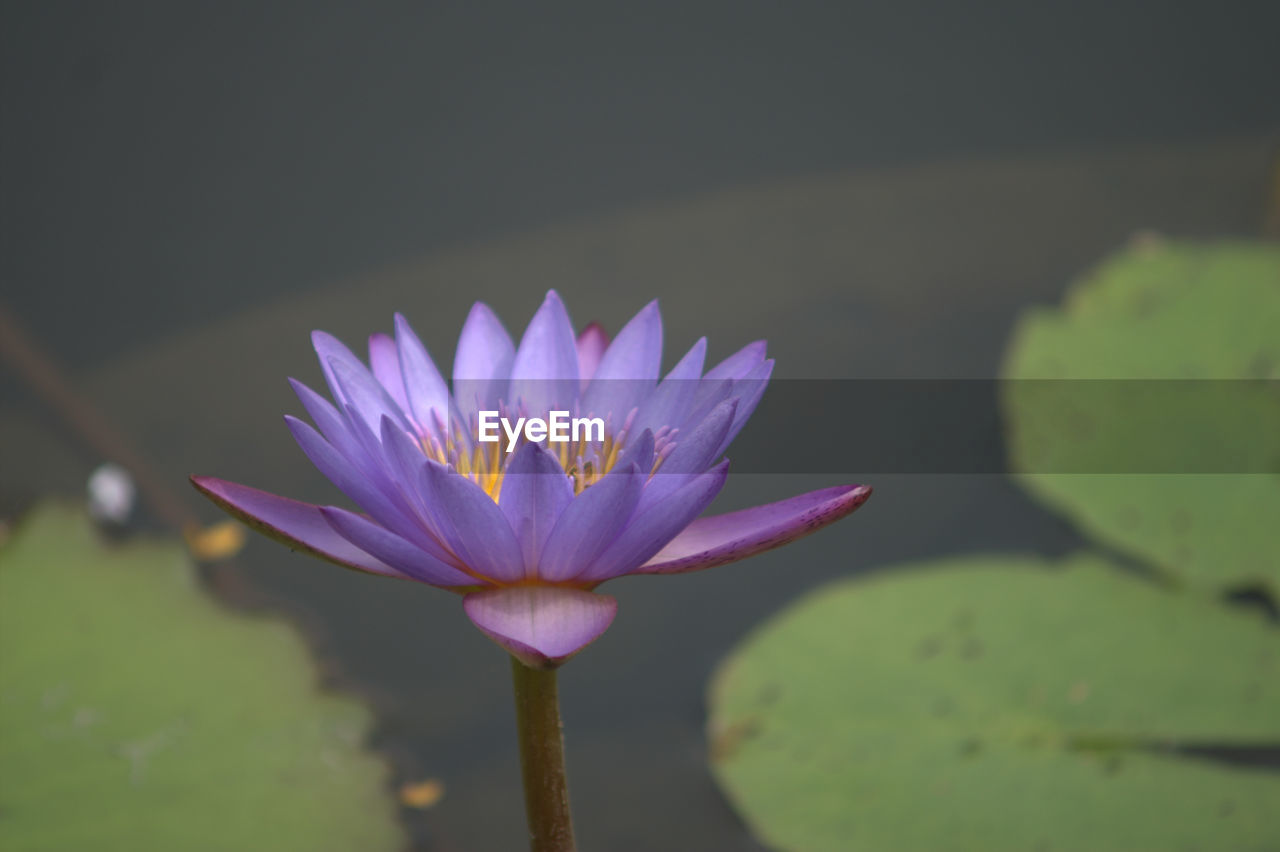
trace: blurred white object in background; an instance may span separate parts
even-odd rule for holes
[[[105,463],[97,468],[90,477],[87,484],[89,513],[95,520],[120,525],[124,524],[131,514],[136,503],[136,488],[132,478],[124,468],[114,463]]]

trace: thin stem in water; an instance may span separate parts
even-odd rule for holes
[[[555,670],[533,669],[512,656],[512,666],[517,725],[531,852],[573,852],[575,847],[568,795],[561,722]]]

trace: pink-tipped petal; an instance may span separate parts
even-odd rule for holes
[[[290,547],[355,570],[404,579],[406,575],[358,548],[336,532],[321,514],[318,506],[290,499],[239,484],[211,477],[192,476],[191,481],[195,488],[224,510],[257,531]]]
[[[594,376],[603,355],[609,344],[609,338],[602,325],[597,322],[592,322],[581,331],[577,339],[576,344],[578,355],[580,376],[583,387]]]
[[[777,502],[695,521],[634,573],[673,573],[699,570],[729,563],[781,546],[818,530],[849,514],[866,502],[872,490],[869,486],[847,485],[818,490]]]
[[[520,586],[471,593],[464,598],[464,608],[467,615],[480,630],[528,666],[543,669],[555,668],[599,637],[610,625],[616,613],[617,603],[612,597],[576,589],[546,586]]]

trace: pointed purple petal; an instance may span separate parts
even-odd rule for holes
[[[321,515],[318,506],[294,500],[228,481],[202,476],[192,476],[191,481],[197,489],[222,509],[257,531],[290,547],[352,569],[392,577],[407,579],[400,571],[360,549],[334,531]]]
[[[352,432],[369,461],[355,465],[354,470],[336,471],[346,484],[339,484],[338,478],[329,477],[379,524],[444,562],[458,568],[465,567],[463,561],[452,553],[442,534],[438,515],[422,490],[422,468],[428,461],[416,444],[416,439],[388,417],[383,415],[380,425],[381,440],[348,405],[348,421]],[[313,438],[309,438],[303,449],[323,473],[335,468],[332,458],[326,458],[323,447],[312,446]]]
[[[335,377],[332,364],[336,362],[345,364],[354,371],[368,372],[368,368],[350,350],[345,344],[326,332],[316,329],[311,335],[313,346],[334,400],[339,406],[347,401]]]
[[[409,405],[401,369],[398,349],[392,337],[382,333],[376,333],[369,337],[369,353],[371,370],[374,376],[387,392],[403,410],[408,411]]]
[[[729,563],[781,546],[818,530],[849,514],[866,502],[872,490],[869,486],[847,485],[818,490],[777,502],[726,514],[696,520],[659,552],[634,573],[673,573],[699,570]]]
[[[573,486],[559,463],[539,445],[531,442],[523,444],[506,467],[502,482],[498,506],[519,539],[527,578],[536,577],[539,556],[551,531],[561,514],[574,497]]]
[[[636,515],[622,533],[575,579],[579,581],[602,581],[627,573],[641,565],[661,549],[700,515],[718,494],[726,481],[729,464],[727,460],[711,470],[694,478],[663,501]]]
[[[514,582],[524,578],[524,562],[519,542],[497,504],[473,481],[429,460],[423,469],[422,482],[427,490],[424,496],[431,505],[442,526],[441,533],[450,548],[471,571],[498,582]]]
[[[579,387],[578,356],[571,322],[559,296],[552,289],[527,327],[514,357],[508,405],[521,401],[528,416],[544,416],[549,410],[573,410]]]
[[[566,581],[581,572],[609,544],[630,518],[637,504],[645,477],[639,474],[635,465],[622,469],[616,467],[599,481],[588,487],[565,508],[547,540],[538,562],[538,577],[549,582]]]
[[[775,362],[771,359],[763,362],[755,368],[744,378],[734,382],[733,394],[739,401],[735,414],[734,421],[719,448],[719,453],[724,453],[733,440],[745,425],[760,401],[767,387]]]
[[[656,432],[663,427],[680,428],[690,413],[697,393],[706,351],[706,338],[700,338],[641,405],[631,428],[635,430],[649,429]]]
[[[582,410],[588,414],[621,418],[640,405],[652,390],[658,377],[661,364],[663,329],[660,311],[656,299],[644,307],[622,328],[606,350],[583,396]]]
[[[411,428],[405,413],[367,368],[358,363],[353,365],[344,360],[332,360],[330,364],[331,375],[339,392],[334,396],[342,403],[339,407],[350,406],[369,430],[376,434],[382,416],[389,416],[406,429]]]
[[[446,562],[457,563],[432,533],[408,492],[408,486],[393,475],[388,463],[387,453],[358,417],[352,416],[349,423],[362,460],[357,461],[345,456],[302,421],[286,416],[286,422],[299,445],[312,463],[376,522]]]
[[[610,625],[616,613],[617,605],[615,598],[576,589],[541,586],[521,586],[471,593],[464,598],[464,608],[467,615],[480,630],[528,666],[543,669],[555,668],[599,637]]]
[[[297,380],[290,378],[289,381],[304,408],[326,440],[351,463],[358,466],[365,466],[370,460],[368,454],[351,430],[350,423],[336,408],[319,394]]]
[[[449,391],[447,385],[426,349],[403,315],[395,313],[396,340],[410,413],[423,434],[437,432],[437,422],[447,423],[449,415]]]
[[[285,420],[296,441],[313,465],[339,489],[379,522],[389,525],[393,518],[404,518],[404,512],[385,492],[377,487],[377,477],[370,466],[359,465],[346,457],[326,441],[308,424],[291,416],[286,415]]]
[[[592,322],[585,327],[579,335],[576,342],[579,364],[580,379],[584,388],[593,376],[598,368],[601,359],[609,344],[609,338],[603,327],[598,322]]]
[[[473,306],[465,322],[460,335],[453,365],[453,394],[461,413],[469,425],[471,416],[479,410],[497,410],[499,401],[505,397],[515,353],[514,345],[506,329],[491,309],[483,303],[477,302]]]
[[[442,562],[415,545],[364,517],[337,507],[320,507],[319,512],[336,532],[361,550],[394,567],[406,576],[424,583],[441,587],[474,587],[479,583],[475,578]]]
[[[735,382],[730,379],[704,379],[698,382],[698,387],[695,393],[695,398],[685,422],[680,428],[685,429],[690,425],[699,423],[718,405],[734,397],[733,389]]]
[[[646,305],[622,328],[609,345],[602,357],[592,379],[617,380],[635,379],[657,381],[661,364],[663,337],[663,327],[658,302],[654,300]]]
[[[439,514],[426,498],[421,489],[422,469],[426,463],[426,458],[414,439],[388,418],[383,417],[381,428],[381,447],[383,458],[394,479],[394,485],[406,499],[411,516],[419,523],[407,526],[392,526],[391,529],[439,560],[456,567],[462,567],[461,561],[449,551],[443,535]]]
[[[687,381],[701,378],[706,355],[707,343],[706,337],[701,337],[669,372],[663,380]]]
[[[644,511],[686,485],[692,478],[705,472],[720,455],[718,451],[734,421],[737,401],[730,399],[717,406],[700,423],[676,436],[674,449],[661,465],[646,486],[640,500],[639,510]]]
[[[747,345],[708,370],[703,378],[710,379],[722,379],[727,378],[736,380],[744,377],[764,360],[767,347],[766,341],[760,340]]]

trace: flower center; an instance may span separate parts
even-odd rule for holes
[[[428,458],[445,465],[479,485],[494,501],[498,501],[507,466],[515,455],[515,451],[507,452],[504,442],[479,443],[456,431],[443,445],[434,435],[415,436],[420,447]],[[624,450],[635,415],[634,409],[615,434],[606,421],[603,440],[589,440],[585,435],[576,440],[543,442],[542,446],[555,458],[573,486],[575,496],[597,482],[613,468]],[[664,459],[674,447],[675,430],[664,427],[655,434],[655,453],[650,475],[656,472]]]

